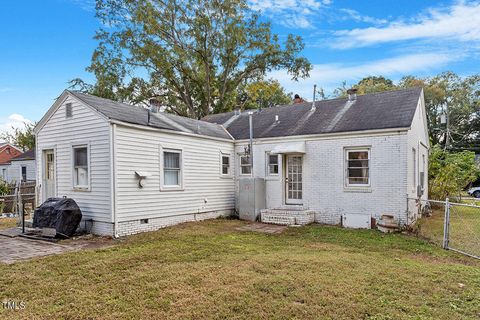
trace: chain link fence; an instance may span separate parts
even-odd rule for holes
[[[458,252],[475,258],[480,259],[480,206],[472,204],[451,202],[447,199],[446,201],[426,200],[407,198],[408,211],[407,216],[412,217],[416,216],[421,217],[416,225],[416,230],[419,236],[427,239],[432,242],[441,246],[446,249]]]

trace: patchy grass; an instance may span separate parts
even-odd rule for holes
[[[245,222],[229,220],[215,220],[187,224],[130,237],[114,247],[70,253],[0,267],[0,290],[3,300],[26,301],[26,309],[16,311],[0,310],[0,319],[54,319],[124,319],[203,318],[288,319],[292,318],[313,319],[320,318],[353,319],[477,319],[480,315],[480,265],[478,261],[443,250],[417,239],[397,234],[384,235],[370,230],[354,231],[334,227],[314,226],[289,229],[283,233],[275,235],[235,231]]]
[[[0,218],[0,230],[11,228],[16,226],[16,218]]]
[[[450,215],[449,246],[456,249],[475,255],[480,256],[480,208],[451,205]],[[444,208],[437,208],[433,210],[431,217],[423,218],[420,222],[420,234],[424,237],[436,243],[436,244],[441,245],[443,241],[444,227]]]

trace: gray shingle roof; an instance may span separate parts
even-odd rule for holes
[[[358,96],[353,104],[348,102],[347,98],[317,101],[312,112],[312,103],[306,103],[268,108],[256,111],[253,116],[254,138],[260,138],[344,132],[351,132],[367,130],[402,128],[410,127],[422,90],[421,88],[410,88],[399,90]],[[235,119],[229,120],[234,116],[234,112],[210,115],[202,119],[211,123],[224,124],[229,121],[225,126],[231,135],[236,139],[247,139],[249,135],[248,113],[244,112]],[[279,118],[279,122],[275,123],[276,114]]]
[[[29,150],[16,157],[13,158],[9,161],[13,161],[30,160],[35,160],[35,152],[32,148],[32,150]]]
[[[150,113],[150,123],[148,120],[148,112],[146,108],[140,106],[136,106],[118,102],[74,91],[68,91],[74,96],[110,119],[116,120],[128,123],[175,131],[180,132],[184,132],[213,137],[227,139],[232,139],[231,137],[221,125],[213,123],[192,119],[161,112],[157,113]]]

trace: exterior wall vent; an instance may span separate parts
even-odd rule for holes
[[[149,223],[149,219],[141,219],[140,222],[140,224],[148,224]]]
[[[72,118],[73,114],[72,105],[71,103],[67,103],[66,106],[66,118]]]

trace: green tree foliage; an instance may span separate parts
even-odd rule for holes
[[[33,130],[36,124],[29,123],[25,123],[23,128],[12,128],[12,132],[5,132],[0,134],[0,138],[20,148],[24,151],[34,149],[35,145],[35,136]]]
[[[0,176],[0,196],[9,194],[10,190],[9,184],[4,180]],[[2,213],[2,210],[0,210],[0,213]],[[3,203],[0,204],[1,205],[3,205]]]
[[[366,94],[387,91],[396,89],[397,87],[393,82],[393,81],[382,76],[370,76],[360,80],[357,84],[353,85],[352,88],[356,88],[358,90],[357,93],[361,95]],[[347,90],[351,88],[346,87],[346,82],[344,82],[341,87],[335,89],[335,95],[345,97],[347,94]]]
[[[411,76],[405,77],[400,81],[399,86],[403,87],[422,86],[424,89],[425,101],[427,113],[429,133],[434,145],[438,143],[444,145],[446,136],[445,125],[440,123],[439,119],[441,114],[445,112],[445,105],[448,104],[449,110],[451,142],[452,149],[477,148],[480,152],[480,74],[475,75],[463,78],[452,72],[445,72],[433,77],[422,79],[416,78]]]
[[[72,80],[73,86],[96,95],[116,100],[138,104],[154,98],[167,107],[169,111],[184,116],[200,118],[208,114],[228,111],[235,107],[238,99],[238,88],[244,83],[262,79],[268,71],[280,69],[287,70],[293,79],[306,78],[311,68],[309,61],[300,55],[305,45],[299,36],[288,35],[284,43],[280,42],[277,35],[272,34],[270,24],[260,20],[258,15],[249,8],[246,0],[97,0],[96,14],[103,27],[95,34],[99,44],[92,56],[92,64],[86,69],[96,75],[96,84],[90,85],[79,79]]]
[[[476,180],[480,172],[475,160],[475,154],[469,151],[455,152],[446,151],[437,145],[432,148],[429,159],[429,197],[433,199],[443,200],[449,197],[460,197],[460,192],[470,183]]]
[[[237,104],[241,109],[249,109],[266,108],[278,105],[291,104],[293,99],[292,93],[286,93],[285,90],[278,81],[272,79],[268,80],[258,81],[251,82],[239,88],[239,92]]]

